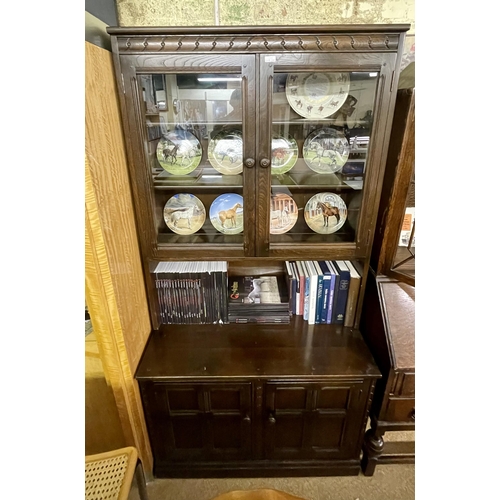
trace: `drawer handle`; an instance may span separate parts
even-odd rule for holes
[[[250,168],[254,167],[255,163],[255,160],[252,158],[247,158],[244,162],[245,166],[249,168]]]
[[[410,413],[410,416],[411,420],[415,421],[415,408],[413,408]]]
[[[261,167],[266,168],[270,166],[271,162],[269,159],[265,158],[264,158],[260,160],[260,163]]]
[[[246,415],[243,419],[243,420],[246,424],[250,424],[251,423],[251,419],[249,415],[247,413]]]

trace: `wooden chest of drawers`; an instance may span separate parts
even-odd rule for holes
[[[365,475],[373,475],[376,463],[414,463],[414,442],[395,442],[385,447],[383,437],[386,431],[415,430],[415,317],[415,288],[407,284],[382,276],[375,277],[371,274],[368,279],[366,296],[362,319],[361,330],[371,350],[382,373],[382,378],[377,382],[370,414],[371,428],[366,432],[363,448],[362,467]]]

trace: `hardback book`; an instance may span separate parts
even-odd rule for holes
[[[344,322],[344,326],[349,327],[353,327],[356,313],[357,302],[358,300],[361,283],[361,277],[360,275],[354,266],[350,261],[344,261],[349,269],[350,273],[350,281]]]
[[[318,280],[318,273],[313,262],[311,261],[305,261],[308,268],[310,278],[309,297],[309,305],[308,324],[315,324],[316,314],[316,304]]]
[[[304,321],[308,321],[309,317],[309,311],[310,303],[309,299],[310,295],[310,278],[309,269],[307,265],[306,266],[306,261],[301,261],[302,268],[304,273],[305,285],[304,299],[303,310],[303,317]]]
[[[306,281],[303,266],[301,261],[296,261],[295,264],[297,267],[297,271],[299,279],[299,306],[297,314],[303,316],[304,314],[304,301],[306,285]]]
[[[321,310],[320,324],[326,324],[327,322],[330,293],[331,282],[332,278],[332,274],[326,262],[327,261],[317,261],[322,271],[323,277],[323,294]]]
[[[323,307],[324,285],[323,286],[324,278],[323,272],[318,261],[312,261],[316,269],[318,278],[317,288],[316,309],[315,320],[315,324],[320,324]]]
[[[285,261],[285,266],[287,271],[288,283],[289,306],[289,310],[290,314],[295,314],[295,306],[296,288],[297,286],[293,271],[292,262],[288,261]]]
[[[332,262],[333,261],[325,261],[331,273],[331,279],[329,296],[328,305],[327,320],[327,324],[331,324],[333,319],[333,312],[336,298],[338,294],[339,282],[339,274]]]
[[[294,311],[293,314],[298,315],[300,314],[300,281],[300,277],[298,273],[298,269],[296,261],[292,261],[291,264],[292,270],[296,284],[295,295],[294,307]]]
[[[335,260],[333,263],[339,274],[339,284],[336,301],[335,301],[332,319],[332,323],[337,324],[343,324],[345,316],[348,294],[350,278],[350,271],[344,261]]]

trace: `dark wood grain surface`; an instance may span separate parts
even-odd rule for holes
[[[154,331],[151,336],[136,374],[136,379],[177,379],[215,377],[225,378],[230,377],[348,377],[359,376],[378,377],[380,373],[373,358],[358,332],[352,329],[327,325],[308,325],[301,317],[293,316],[291,325],[170,325],[162,331]]]

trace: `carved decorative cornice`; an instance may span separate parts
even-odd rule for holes
[[[346,34],[330,35],[323,34],[313,35],[297,35],[293,34],[284,36],[242,35],[229,36],[201,35],[191,35],[183,36],[175,35],[117,36],[118,46],[120,53],[129,54],[179,52],[215,52],[219,53],[228,52],[285,52],[323,52],[394,52],[398,50],[399,34],[391,34],[375,33],[373,34],[360,34],[350,35]]]

